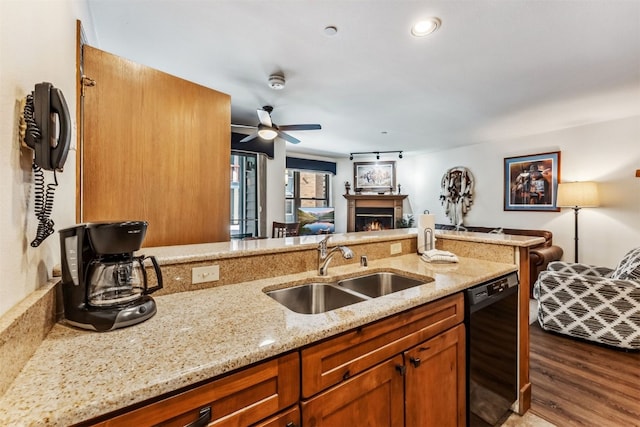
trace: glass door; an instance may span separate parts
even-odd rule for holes
[[[231,184],[230,199],[231,216],[230,233],[232,239],[239,239],[259,236],[259,195],[258,180],[259,176],[258,155],[249,153],[232,152],[231,159]]]

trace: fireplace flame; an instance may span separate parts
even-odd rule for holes
[[[373,220],[365,225],[364,230],[365,231],[378,231],[383,230],[385,229],[383,225],[380,221],[376,220]]]

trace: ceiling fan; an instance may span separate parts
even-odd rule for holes
[[[308,124],[286,125],[276,126],[271,119],[271,113],[273,110],[273,106],[263,106],[262,109],[257,109],[258,118],[260,123],[256,126],[240,125],[232,124],[232,127],[247,128],[256,129],[256,131],[241,140],[240,142],[247,142],[259,136],[260,137],[266,140],[272,140],[278,136],[292,143],[297,144],[301,142],[300,140],[282,131],[318,130],[322,128],[320,124]]]

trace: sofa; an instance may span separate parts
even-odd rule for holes
[[[495,233],[499,233],[511,235],[518,235],[542,237],[546,240],[542,243],[530,248],[530,287],[532,288],[540,273],[545,270],[550,262],[561,260],[564,251],[559,246],[553,245],[552,236],[552,232],[544,230],[519,229],[473,226],[466,226],[458,228],[454,225],[436,224],[436,229],[445,230],[456,230],[472,232]],[[533,297],[532,290],[531,291],[531,297]]]
[[[534,286],[534,295],[538,302],[538,322],[544,330],[627,350],[640,350],[640,247],[628,252],[615,269],[578,263],[560,262],[550,262],[547,270],[541,273]]]

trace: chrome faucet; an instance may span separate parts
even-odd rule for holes
[[[337,246],[328,251],[327,248],[327,242],[330,236],[328,236],[319,243],[318,248],[318,274],[321,276],[325,276],[327,273],[328,266],[333,255],[336,251],[340,250],[342,254],[345,259],[350,259],[354,257],[353,251],[349,248],[345,246]]]

